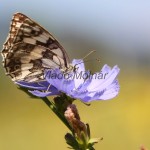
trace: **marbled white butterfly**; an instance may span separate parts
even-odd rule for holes
[[[11,22],[10,31],[7,39],[3,46],[2,54],[3,58],[3,64],[7,74],[11,77],[13,81],[25,81],[30,82],[43,80],[44,78],[44,70],[46,69],[53,68],[57,68],[64,69],[69,68],[69,59],[66,52],[62,46],[59,43],[51,34],[38,24],[23,14],[19,13],[15,13],[13,17]]]

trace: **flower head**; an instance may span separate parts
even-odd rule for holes
[[[26,83],[26,84],[19,82],[19,85],[26,87],[30,87],[28,88],[37,89],[33,91],[29,91],[36,96],[43,97],[53,95],[57,95],[61,92],[65,93],[69,96],[73,98],[82,100],[84,102],[89,102],[93,100],[107,100],[113,98],[118,94],[119,90],[119,84],[117,79],[116,78],[120,70],[117,66],[115,66],[111,69],[108,65],[104,65],[101,71],[92,74],[88,71],[85,70],[84,64],[82,60],[73,60],[72,65],[76,67],[74,71],[63,72],[59,69],[58,68],[54,69],[50,69],[45,71],[45,77],[46,81],[44,81],[37,83]]]

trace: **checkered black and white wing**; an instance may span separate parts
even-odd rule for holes
[[[13,81],[26,81],[30,82],[43,80],[44,78],[44,69],[59,68],[61,69],[68,68],[69,64],[69,59],[66,52],[62,46],[59,43],[51,34],[38,24],[26,16],[20,13],[15,13],[12,19],[12,20],[9,34],[7,39],[3,46],[2,54],[3,58],[3,64],[7,74],[11,77]]]

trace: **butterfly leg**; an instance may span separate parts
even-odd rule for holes
[[[47,88],[46,92],[48,92],[50,88],[51,84],[49,84],[49,86]]]

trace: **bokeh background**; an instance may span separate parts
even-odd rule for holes
[[[65,48],[71,60],[74,58],[83,58],[90,50],[96,50],[96,53],[90,55],[87,59],[86,67],[94,72],[102,67],[106,63],[111,66],[118,65],[121,69],[119,76],[120,87],[121,87],[119,95],[112,100],[106,101],[98,101],[92,102],[90,108],[79,101],[76,101],[82,120],[90,124],[92,137],[102,137],[105,139],[95,146],[96,150],[138,150],[141,144],[150,149],[150,1],[130,0],[111,1],[107,0],[95,0],[91,1],[85,0],[44,0],[40,1],[36,0],[6,0],[0,2],[0,44],[1,50],[9,30],[10,21],[14,12],[22,12],[33,19],[44,27],[56,37]],[[2,65],[0,65],[0,150],[48,150],[53,149],[60,150],[67,150],[67,146],[63,137],[68,130],[42,101],[35,99],[30,99],[28,95],[17,89],[16,85],[5,75]],[[100,63],[95,60],[98,58],[100,59]]]

